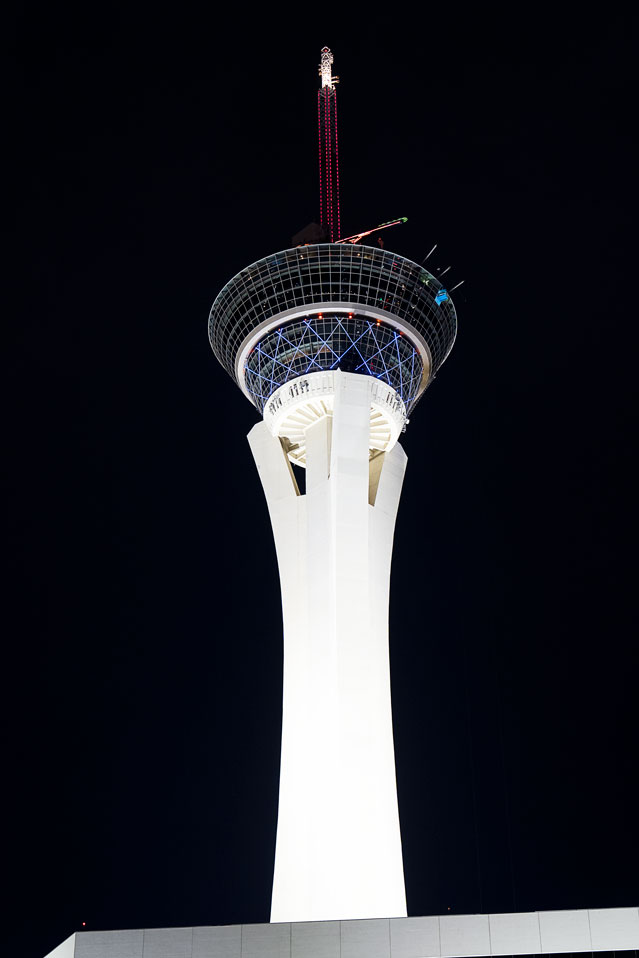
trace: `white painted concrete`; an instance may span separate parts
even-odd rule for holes
[[[290,947],[291,935],[290,924],[254,924],[242,926],[242,958],[290,958]]]
[[[395,958],[434,958],[441,953],[439,919],[436,915],[430,917],[412,917],[401,919],[392,919],[389,923],[391,947],[391,955]]]
[[[390,931],[388,921],[383,919],[374,919],[372,920],[358,920],[341,923],[341,958],[390,958]]]
[[[617,952],[639,950],[639,907],[624,908],[479,915],[456,915],[347,921],[337,921],[121,931],[81,932],[73,935],[46,958],[175,958],[468,958],[472,956],[531,955],[539,954]]]
[[[584,910],[547,911],[539,914],[542,953],[555,953],[591,950],[591,939],[588,912]]]
[[[192,952],[193,929],[189,927],[184,928],[156,929],[144,930],[142,958],[191,958]]]
[[[321,922],[291,923],[291,952],[296,954],[303,955],[307,958],[341,958],[341,923],[337,921]]]
[[[491,947],[491,954],[496,955],[529,954],[541,954],[541,946],[539,919],[537,913],[529,913],[489,915]]]
[[[48,958],[75,958],[75,950],[76,936],[74,933],[45,957]]]
[[[284,689],[280,794],[271,920],[300,922],[407,915],[394,764],[388,644],[388,596],[393,533],[406,462],[404,451],[397,445],[380,460],[370,460],[371,398],[376,379],[336,371],[331,416],[324,415],[306,426],[306,495],[300,496],[279,438],[273,437],[264,422],[256,425],[248,437],[267,499],[279,562],[284,624]]]
[[[487,915],[467,915],[459,916],[447,915],[440,917],[440,936],[442,953],[457,958],[461,956],[476,956],[489,955],[491,946],[490,942],[489,919]]]
[[[241,958],[241,951],[242,927],[238,924],[228,926],[198,927],[193,928],[192,953],[191,958]]]
[[[264,408],[264,421],[273,436],[285,437],[289,440],[288,457],[295,464],[306,465],[306,432],[310,426],[326,416],[332,416],[335,393],[335,380],[345,374],[338,370],[327,370],[307,374],[284,384],[271,395]],[[397,441],[407,421],[405,405],[395,390],[385,382],[371,377],[369,381],[370,411],[369,447],[372,454],[379,451],[388,453]]]
[[[593,951],[610,950],[614,951],[639,948],[639,909],[631,908],[611,908],[607,909],[592,909],[588,910],[590,931]]]

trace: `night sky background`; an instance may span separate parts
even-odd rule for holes
[[[3,363],[9,560],[4,607],[4,899],[3,954],[39,958],[77,929],[268,922],[277,812],[282,658],[279,582],[266,505],[245,437],[258,415],[217,363],[207,343],[207,313],[217,292],[242,266],[290,245],[290,237],[318,215],[316,101],[320,47],[331,45],[339,77],[341,216],[345,236],[399,215],[410,220],[385,234],[386,247],[419,262],[437,241],[429,267],[448,267],[460,323],[456,346],[403,436],[409,463],[396,532],[390,614],[396,759],[408,905],[410,915],[633,905],[639,904],[637,749],[637,348],[632,155],[636,37],[628,14],[546,8],[387,7],[252,9],[63,8],[24,8],[5,23],[5,150],[14,161],[8,177],[12,301],[6,313]]]

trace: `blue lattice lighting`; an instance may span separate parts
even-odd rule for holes
[[[417,398],[423,374],[423,365],[419,354],[407,337],[389,324],[352,314],[322,312],[284,325],[268,332],[258,341],[249,354],[244,367],[246,388],[261,412],[270,395],[283,384],[304,374],[334,369],[376,377],[396,389],[408,411]]]

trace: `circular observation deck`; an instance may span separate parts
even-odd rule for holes
[[[405,258],[383,249],[350,244],[320,244],[299,247],[267,256],[242,270],[220,291],[209,313],[209,340],[216,357],[262,414],[269,398],[284,384],[303,375],[336,369],[375,377],[392,387],[403,402],[408,415],[453,347],[457,326],[456,313],[450,297],[437,278],[422,267]]]

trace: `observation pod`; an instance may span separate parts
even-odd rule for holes
[[[397,441],[415,405],[450,352],[456,335],[456,314],[448,293],[431,273],[407,259],[385,250],[351,244],[321,244],[298,247],[268,256],[238,273],[217,296],[209,317],[209,339],[216,357],[264,418],[247,436],[268,503],[279,567],[284,627],[283,719],[279,802],[271,922],[407,916],[395,774],[388,643],[388,608],[393,534],[407,457]],[[301,495],[290,462],[306,468],[305,493]]]
[[[456,332],[456,314],[452,301],[436,277],[410,260],[382,249],[355,245],[323,244],[304,246],[270,255],[239,272],[222,290],[213,304],[209,319],[209,339],[216,357],[265,419],[272,433],[285,440],[290,461],[305,466],[304,438],[297,419],[316,418],[311,397],[319,398],[330,409],[331,379],[314,375],[335,370],[369,376],[378,381],[371,413],[371,453],[390,450],[415,405],[452,349]],[[380,406],[395,407],[385,433],[379,433]]]

